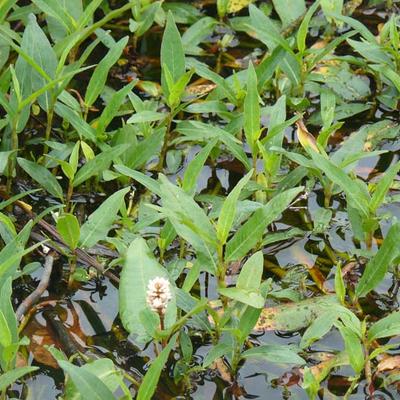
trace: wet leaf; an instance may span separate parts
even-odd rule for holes
[[[290,303],[274,307],[268,307],[263,309],[259,319],[254,329],[257,331],[266,330],[295,331],[308,326],[319,316],[323,314],[335,304],[338,304],[335,296],[331,295],[328,295],[304,300],[298,303]]]
[[[278,363],[289,364],[304,365],[306,361],[299,356],[298,357],[297,353],[286,346],[272,345],[261,345],[245,351],[241,355],[242,358],[260,358],[265,359],[271,362]]]

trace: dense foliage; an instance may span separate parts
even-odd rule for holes
[[[400,240],[398,181],[400,78],[400,15],[397,1],[318,0],[209,0],[188,2],[129,0],[4,0],[0,2],[0,172],[2,176],[0,212],[0,398],[63,399],[282,398],[397,398],[400,381],[400,313],[398,307]]]

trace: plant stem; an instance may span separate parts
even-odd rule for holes
[[[12,179],[15,167],[16,154],[12,153],[8,161],[8,172],[7,187],[7,191],[10,192],[12,181]],[[17,122],[14,122],[13,125],[11,135],[11,150],[17,152],[19,144],[18,143]]]
[[[47,114],[47,122],[45,134],[45,140],[46,142],[49,141],[51,135],[52,125],[54,114],[54,108],[52,104]],[[43,151],[43,154],[46,155],[48,151],[48,145],[45,143]]]
[[[65,209],[67,213],[69,211],[71,207],[70,208],[70,203],[72,198],[73,192],[73,184],[71,180],[70,179],[69,183],[66,196],[66,204]]]
[[[73,252],[73,256],[70,257],[69,264],[70,269],[69,273],[68,286],[69,290],[71,288],[74,281],[73,276],[74,273],[76,269],[76,261],[77,261],[76,257],[75,252]]]
[[[156,167],[156,171],[161,171],[163,168],[164,162],[168,148],[169,140],[170,136],[170,132],[172,121],[173,110],[171,110],[167,118],[167,124],[165,136],[163,145],[160,154],[159,161]]]

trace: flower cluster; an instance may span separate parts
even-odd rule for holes
[[[151,309],[161,315],[165,314],[168,302],[171,300],[171,295],[170,284],[168,280],[161,277],[157,277],[149,281],[148,286],[147,295],[146,299],[147,303]]]

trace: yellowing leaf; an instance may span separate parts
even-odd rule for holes
[[[228,6],[228,13],[234,13],[239,11],[247,6],[251,3],[252,3],[252,0],[230,0]]]
[[[311,148],[315,151],[319,153],[319,150],[316,144],[316,140],[313,135],[309,132],[308,131],[302,120],[298,120],[296,123],[297,129],[296,134],[297,132],[297,136],[300,143],[304,149]]]

